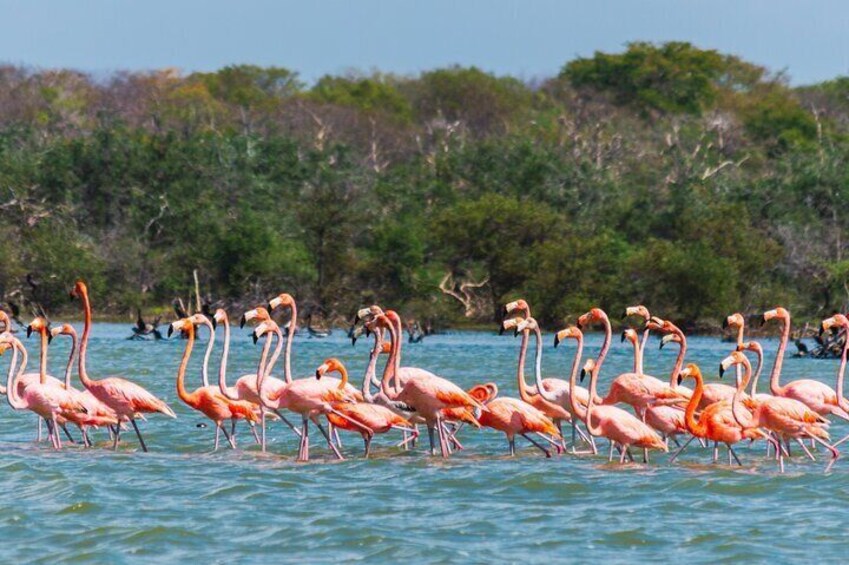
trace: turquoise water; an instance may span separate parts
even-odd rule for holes
[[[492,431],[464,429],[459,437],[467,448],[446,461],[390,447],[397,437],[378,437],[373,460],[362,460],[360,436],[343,435],[347,461],[333,462],[314,434],[311,464],[294,463],[298,441],[278,423],[270,428],[270,453],[262,455],[243,429],[238,450],[211,453],[213,429],[196,427],[205,420],[177,400],[173,382],[184,342],[126,342],[129,328],[123,325],[96,324],[90,348],[90,371],[95,378],[117,373],[144,385],[168,401],[178,414],[177,421],[154,415],[141,428],[152,452],[144,455],[128,433],[118,453],[108,450],[106,433],[96,432],[98,447],[87,451],[73,446],[58,453],[35,443],[35,416],[0,407],[0,473],[6,490],[0,500],[0,561],[148,563],[194,560],[205,563],[279,561],[334,562],[360,560],[395,562],[542,562],[687,558],[691,562],[746,560],[753,561],[839,561],[846,555],[845,533],[849,516],[849,459],[838,461],[831,474],[824,475],[825,457],[820,450],[817,463],[794,456],[782,477],[760,444],[739,447],[743,469],[711,464],[709,450],[691,449],[672,465],[656,454],[651,464],[607,465],[606,458],[562,456],[547,461],[532,447],[523,447],[516,458],[507,457],[505,437]],[[405,345],[405,365],[425,367],[465,385],[486,380],[496,380],[504,395],[516,395],[515,365],[519,339],[479,333],[464,333],[429,337],[423,344]],[[293,351],[296,376],[310,375],[326,356],[340,357],[359,381],[368,355],[368,341],[353,348],[340,331],[324,341],[298,337]],[[691,338],[689,360],[702,363],[705,374],[712,374],[731,346],[714,338]],[[783,379],[811,376],[833,383],[838,361],[786,359]],[[234,330],[229,382],[252,369],[259,353],[244,331]],[[551,348],[551,336],[545,336],[544,374],[565,374],[573,347]],[[675,359],[675,347],[658,352],[655,337],[647,348],[646,372],[666,376]],[[631,364],[631,348],[616,342],[602,376],[602,385]],[[58,338],[51,348],[51,373],[60,377],[69,343]],[[200,354],[197,350],[190,374],[198,387]],[[586,354],[594,354],[601,340],[590,335]],[[768,369],[777,343],[766,339]],[[838,424],[831,429],[836,438],[849,432],[849,427]],[[9,355],[0,360],[5,376]]]

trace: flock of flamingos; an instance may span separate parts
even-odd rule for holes
[[[232,448],[236,448],[236,422],[244,419],[263,452],[266,448],[266,420],[279,420],[300,438],[298,461],[308,461],[310,423],[315,424],[335,457],[343,460],[339,429],[361,434],[367,458],[374,435],[395,431],[402,435],[398,448],[415,449],[419,423],[427,426],[430,454],[446,457],[462,447],[456,435],[465,424],[504,432],[513,456],[516,436],[521,436],[545,454],[597,454],[596,437],[608,440],[610,462],[617,451],[619,464],[634,460],[631,448],[639,449],[647,463],[649,449],[668,452],[670,440],[679,446],[671,462],[695,439],[703,447],[713,446],[713,461],[717,462],[720,443],[727,448],[729,465],[742,465],[734,447],[738,442],[764,440],[767,457],[774,457],[782,472],[793,442],[813,461],[818,444],[830,454],[827,471],[839,457],[838,448],[849,436],[832,443],[828,432],[829,418],[849,419],[849,402],[842,394],[849,342],[844,347],[835,389],[809,378],[780,385],[782,362],[790,332],[790,314],[781,307],[763,313],[763,322],[777,320],[782,327],[781,340],[770,377],[769,394],[756,391],[763,364],[763,350],[757,341],[744,341],[744,317],[738,313],[727,317],[727,325],[737,330],[736,348],[720,363],[720,377],[734,367],[737,384],[705,383],[700,368],[692,362],[684,366],[687,344],[684,333],[672,323],[652,316],[644,306],[629,307],[624,315],[643,320],[642,336],[633,328],[621,333],[634,347],[634,370],[614,377],[605,396],[597,394],[598,378],[613,338],[608,314],[596,307],[579,317],[577,324],[557,332],[554,345],[574,341],[575,352],[568,380],[541,377],[541,331],[524,299],[506,304],[502,328],[522,337],[517,372],[519,398],[501,396],[495,383],[483,383],[466,390],[424,369],[401,366],[401,320],[396,312],[375,306],[359,310],[357,317],[366,335],[374,340],[360,389],[349,383],[346,368],[337,358],[326,359],[309,378],[292,378],[291,354],[298,309],[290,294],[280,294],[267,304],[244,313],[240,323],[254,322],[253,341],[264,340],[256,373],[242,376],[230,387],[226,380],[231,324],[222,308],[209,316],[199,313],[172,323],[168,333],[179,332],[187,339],[175,382],[179,399],[214,422],[216,450],[221,432]],[[87,372],[86,357],[92,318],[87,286],[79,280],[70,293],[82,302],[85,323],[78,349],[75,328],[66,324],[51,329],[44,318],[33,319],[26,332],[40,337],[40,371],[26,373],[27,349],[12,333],[9,319],[0,311],[0,354],[13,350],[5,386],[0,389],[14,409],[34,411],[46,425],[53,447],[60,450],[62,433],[73,442],[68,423],[79,428],[84,446],[90,447],[89,428],[105,428],[117,449],[122,431],[131,425],[143,450],[148,451],[137,422],[148,412],[176,417],[170,406],[140,386],[119,376],[93,380]],[[668,382],[643,373],[643,352],[651,330],[663,335],[660,346],[675,342],[680,349]],[[47,375],[47,344],[61,334],[74,340],[63,381]],[[188,390],[184,379],[199,327],[209,328],[200,388]],[[597,325],[605,330],[599,355],[582,363],[583,329]],[[208,366],[218,325],[225,329],[218,385],[209,385]],[[524,369],[531,333],[535,338],[535,386],[527,385]],[[849,319],[840,313],[821,322],[824,330],[849,331]],[[286,336],[270,314],[281,307],[292,313]],[[72,371],[76,354],[82,390],[72,387]],[[270,376],[283,353],[283,379]],[[380,354],[389,354],[379,378],[376,372]],[[561,430],[564,422],[571,425],[571,442],[567,443]],[[753,352],[758,362],[755,371],[744,352]],[[300,427],[290,422],[286,415],[302,417]],[[578,386],[578,376],[589,379],[589,388]],[[682,386],[683,381],[693,380],[693,389]]]

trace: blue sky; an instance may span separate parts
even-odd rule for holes
[[[834,0],[791,1],[787,0],[638,1],[466,0],[348,0],[308,1],[138,0],[0,0],[0,61],[43,68],[67,67],[96,72],[174,67],[187,71],[215,69],[234,62],[284,66],[298,71],[307,82],[327,73],[340,73],[352,69],[410,73],[456,63],[528,79],[554,75],[565,61],[600,50],[617,51],[631,40],[688,40],[702,47],[733,53],[774,70],[787,70],[794,84],[805,84],[849,73],[849,2]]]

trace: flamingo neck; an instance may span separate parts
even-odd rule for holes
[[[263,389],[265,378],[265,373],[264,369],[266,365],[272,337],[272,332],[266,332],[266,339],[262,351],[260,360],[258,364],[256,386],[258,395],[263,404],[270,404],[274,399],[264,395]]]
[[[634,341],[634,373],[639,375],[643,375],[642,362],[642,347],[639,341]]]
[[[527,387],[524,375],[524,367],[525,363],[530,330],[527,329],[522,332],[522,339],[519,356],[517,371],[517,383],[521,400],[531,404],[533,399]]]
[[[777,351],[775,360],[770,377],[770,390],[774,396],[783,396],[783,389],[780,384],[780,374],[782,367],[784,354],[789,339],[791,319],[788,317],[782,321],[784,323],[781,336],[781,340]]]
[[[606,357],[610,347],[612,339],[612,328],[609,319],[606,315],[602,317],[602,322],[604,326],[605,336],[597,359],[595,368],[596,372],[600,372],[601,367]]]
[[[849,327],[844,327],[844,346],[842,352],[840,366],[838,373],[836,385],[836,391],[838,404],[843,404],[844,400],[843,392],[844,378],[847,361],[847,354],[849,351]]]
[[[393,394],[390,390],[390,382],[395,373],[395,365],[398,352],[398,337],[393,324],[390,319],[388,324],[386,324],[386,329],[389,333],[391,341],[390,353],[385,366],[381,383],[381,390],[388,398],[394,398],[398,393]]]
[[[579,405],[575,392],[577,388],[577,376],[580,365],[583,347],[583,339],[580,335],[577,339],[577,347],[570,374],[569,381],[570,382],[569,397],[570,405],[573,416],[585,421],[587,415],[586,410]]]
[[[636,369],[637,374],[644,374],[643,360],[644,358],[645,348],[649,338],[650,332],[650,328],[646,327],[643,332],[639,347],[639,358],[638,365]]]
[[[535,380],[538,394],[545,400],[551,402],[556,402],[556,395],[552,392],[548,392],[543,385],[543,382],[541,368],[542,346],[542,338],[541,331],[538,326],[534,326],[534,331],[536,344],[535,359]]]
[[[278,360],[282,350],[283,346],[283,335],[278,326],[274,333],[277,339],[277,343],[269,361],[264,370],[265,374],[271,376],[273,373],[273,368]]]
[[[202,381],[203,387],[209,387],[208,369],[209,363],[215,342],[215,330],[211,323],[207,326],[210,332],[209,341],[205,350],[202,368]]]
[[[394,362],[394,386],[396,395],[400,393],[401,388],[400,381],[401,357],[401,351],[402,347],[401,338],[403,331],[402,323],[400,318],[397,314],[390,319],[394,328],[395,333],[395,337],[393,340],[393,345],[397,342],[396,356]]]
[[[13,354],[12,361],[7,378],[7,401],[13,409],[19,410],[27,408],[27,403],[19,397],[17,389],[17,383],[24,373],[28,359],[28,355],[26,350],[20,342],[17,341],[13,343]],[[19,350],[22,356],[21,363],[16,374],[14,371],[14,367],[17,361],[17,354]]]
[[[376,373],[376,365],[382,346],[382,342],[380,334],[381,330],[379,328],[375,328],[374,335],[374,345],[371,351],[368,364],[365,373],[362,386],[362,393],[365,401],[370,403],[373,402],[373,396],[371,393],[371,382],[372,378]]]
[[[193,395],[189,393],[185,387],[185,375],[195,340],[195,332],[194,325],[190,323],[187,332],[187,342],[178,370],[176,384],[177,394],[182,401],[191,406],[195,405]]]
[[[230,330],[229,317],[225,314],[223,321],[224,329],[224,341],[219,370],[219,389],[226,397],[232,400],[236,400],[236,395],[230,392],[226,383],[226,370],[229,356],[230,336]]]
[[[679,334],[681,339],[679,349],[673,369],[670,376],[670,386],[673,390],[678,386],[677,379],[682,368],[686,353],[687,346],[685,337],[681,334]]]
[[[71,383],[72,373],[72,369],[75,355],[76,351],[76,341],[77,343],[76,334],[70,334],[71,340],[71,347],[65,371],[65,388],[70,389],[72,385]]]
[[[744,355],[742,362],[742,368],[743,376],[742,380],[738,379],[735,393],[732,400],[732,414],[738,425],[739,425],[743,428],[749,427],[744,424],[745,417],[742,411],[741,397],[746,387],[749,383],[752,377],[752,368],[750,363]]]
[[[47,381],[47,356],[48,340],[46,330],[40,330],[40,352],[39,375],[39,382],[43,385],[45,385]]]
[[[762,349],[756,349],[757,362],[757,366],[751,381],[751,396],[754,397],[757,393],[757,389],[758,381],[762,371],[763,367],[763,362],[764,358]]]
[[[743,344],[744,334],[744,325],[741,324],[738,329],[737,336],[737,345],[739,346]]]
[[[287,383],[291,383],[293,379],[291,367],[291,358],[293,341],[297,327],[297,306],[293,299],[291,306],[291,317],[287,334],[286,349],[284,359],[284,378]]]
[[[80,381],[87,390],[95,383],[89,377],[86,368],[87,349],[92,320],[91,308],[87,288],[81,292],[81,298],[84,310],[84,328],[80,343],[80,349],[78,363],[78,369]]]
[[[692,395],[686,408],[685,415],[685,422],[688,429],[692,434],[700,437],[704,437],[706,430],[706,425],[695,418],[695,413],[702,398],[703,394],[703,380],[701,375],[697,373],[693,375],[696,384]]]
[[[341,377],[340,382],[337,388],[340,390],[344,390],[348,383],[348,374],[347,370],[344,366],[340,365],[337,369]]]
[[[600,426],[593,425],[592,418],[592,412],[594,405],[594,401],[597,395],[598,365],[597,365],[590,371],[589,396],[588,402],[585,414],[585,424],[589,433],[595,436],[600,436],[602,431]]]

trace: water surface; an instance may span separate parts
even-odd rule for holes
[[[156,415],[141,425],[151,452],[143,455],[129,433],[116,454],[109,449],[105,432],[96,432],[98,447],[86,451],[73,446],[58,453],[35,443],[35,416],[0,407],[0,474],[7,490],[0,500],[1,561],[143,563],[193,561],[207,563],[278,561],[334,562],[360,560],[395,562],[542,562],[687,558],[690,562],[731,561],[808,561],[814,553],[820,561],[835,562],[844,558],[849,508],[849,457],[824,475],[825,457],[820,450],[817,463],[794,457],[783,477],[764,455],[763,445],[740,446],[743,469],[711,464],[708,450],[692,449],[671,465],[665,455],[655,456],[650,465],[608,465],[604,457],[558,457],[548,460],[526,445],[515,458],[506,457],[506,439],[494,431],[464,429],[459,436],[467,448],[446,461],[392,448],[395,437],[378,437],[374,459],[362,461],[360,436],[343,435],[346,462],[332,462],[314,434],[312,453],[316,462],[296,464],[297,440],[279,424],[270,428],[269,454],[262,455],[242,429],[237,452],[226,449],[211,453],[213,429],[196,427],[205,419],[177,400],[174,381],[183,341],[144,342],[124,340],[130,332],[126,325],[97,324],[91,340],[89,366],[93,377],[118,374],[138,382],[168,401],[178,414],[177,421]],[[428,368],[465,386],[488,379],[499,383],[501,394],[516,396],[515,362],[520,340],[481,333],[457,333],[430,337],[420,344],[404,345],[404,364]],[[368,341],[353,347],[340,331],[326,339],[295,338],[293,365],[297,376],[309,376],[327,356],[340,357],[359,381],[368,355]],[[691,338],[688,358],[712,376],[731,346],[714,338]],[[838,361],[787,358],[783,378],[815,377],[833,384]],[[259,352],[243,330],[234,329],[229,381],[254,369]],[[667,375],[675,359],[675,346],[659,351],[655,337],[647,348],[646,371],[657,376]],[[574,349],[568,344],[555,350],[545,336],[544,374],[565,375]],[[616,342],[601,377],[601,388],[631,364],[631,348]],[[51,374],[61,376],[69,343],[59,337],[51,348]],[[199,386],[199,349],[189,370],[191,386]],[[586,354],[595,354],[601,336],[589,335]],[[768,371],[778,342],[766,339]],[[838,423],[831,428],[835,438],[849,433],[848,427]],[[36,354],[33,338],[25,343]]]

